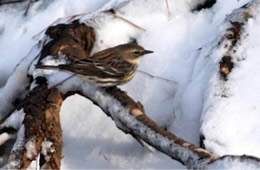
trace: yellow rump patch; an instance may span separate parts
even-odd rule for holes
[[[128,81],[132,79],[134,75],[134,73],[130,72],[132,73],[130,73],[123,78],[123,81]]]

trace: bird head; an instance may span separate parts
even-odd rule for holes
[[[147,54],[153,53],[153,51],[147,50],[145,49],[141,46],[137,44],[133,43],[128,43],[130,44],[125,44],[117,46],[120,51],[121,49],[122,56],[124,59],[133,64],[138,64],[140,60],[141,57]]]

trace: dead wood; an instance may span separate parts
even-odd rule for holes
[[[26,169],[31,163],[34,159],[35,161],[40,154],[40,167],[45,169],[59,169],[62,156],[62,131],[61,127],[59,114],[61,105],[63,100],[60,94],[57,89],[49,89],[44,85],[35,88],[28,94],[23,105],[17,109],[24,109],[25,115],[23,123],[25,130],[24,147],[13,150],[9,159],[9,168],[22,169]],[[17,162],[19,163],[12,163]]]
[[[24,147],[13,150],[9,159],[9,164],[10,168],[21,169],[25,169],[30,165],[33,160],[36,160],[40,153],[40,167],[48,169],[59,169],[62,156],[62,133],[59,114],[61,105],[63,100],[60,94],[57,89],[48,89],[47,86],[42,85],[35,88],[29,93],[25,99],[26,102],[17,109],[24,109],[25,115],[23,123],[25,130]],[[19,163],[12,163],[17,162]]]
[[[74,23],[68,24],[59,24],[48,28],[45,34],[49,36],[53,39],[52,40],[44,46],[41,52],[41,56],[39,61],[40,61],[47,56],[50,55],[55,57],[58,58],[62,55],[66,55],[67,58],[71,60],[80,59],[85,58],[89,56],[94,44],[95,40],[95,33],[93,28],[80,23],[76,21],[72,22]]]

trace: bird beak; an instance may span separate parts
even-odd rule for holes
[[[144,54],[148,54],[153,53],[153,51],[147,50],[145,50],[143,54],[146,55]]]

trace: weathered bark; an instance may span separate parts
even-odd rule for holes
[[[45,169],[59,169],[62,156],[62,131],[61,127],[59,114],[61,105],[63,100],[60,94],[57,89],[48,89],[47,86],[41,85],[43,86],[38,86],[31,91],[25,99],[23,103],[16,109],[23,109],[25,113],[24,121],[23,122],[25,129],[24,147],[18,149],[13,151],[10,157],[9,164],[9,168],[22,169],[26,169],[30,165],[33,160],[36,160],[40,153],[40,167]],[[11,163],[16,162],[18,163]]]
[[[46,32],[46,35],[51,36],[49,37],[53,39],[52,40],[44,46],[41,52],[41,56],[39,60],[40,61],[47,56],[50,55],[55,57],[58,58],[62,55],[66,55],[67,58],[71,60],[80,59],[85,58],[89,56],[94,44],[95,40],[95,33],[93,28],[88,26],[84,24],[80,24],[79,22],[75,21],[73,23],[69,24],[61,24],[54,26],[49,27]]]

